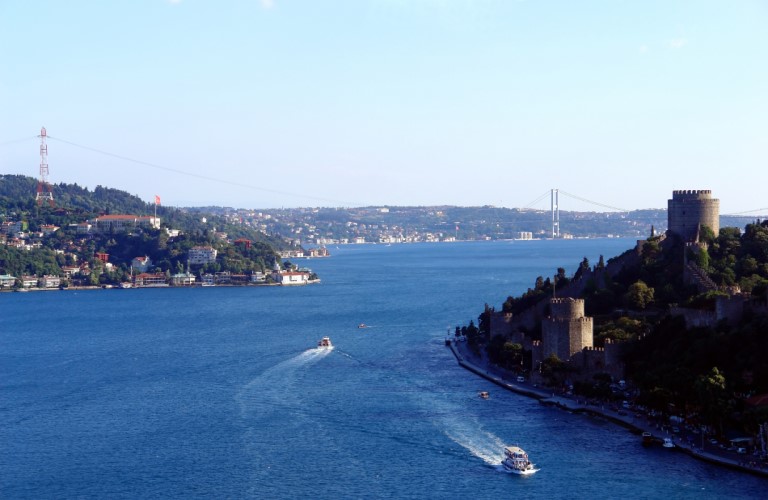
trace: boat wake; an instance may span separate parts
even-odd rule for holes
[[[273,412],[280,408],[288,407],[295,403],[297,397],[292,389],[299,377],[304,374],[305,368],[318,362],[334,351],[328,348],[321,349],[311,348],[289,359],[270,367],[245,385],[235,397],[240,406],[241,416],[245,418],[252,413],[264,414]]]
[[[479,430],[474,426],[479,424],[466,423],[449,428],[444,431],[445,435],[457,444],[466,449],[476,457],[481,459],[487,464],[503,470],[502,462],[503,456],[499,451],[503,450],[504,444],[498,436],[485,431]]]
[[[482,424],[473,416],[468,414],[457,404],[447,399],[451,395],[444,395],[432,394],[426,397],[424,393],[419,393],[418,404],[426,408],[432,416],[435,425],[442,429],[443,434],[455,443],[467,450],[474,456],[481,459],[490,466],[500,466],[503,458],[503,450],[505,445],[499,437],[483,429]]]

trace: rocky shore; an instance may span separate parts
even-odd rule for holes
[[[450,341],[449,346],[460,366],[507,390],[539,400],[542,404],[558,407],[574,413],[583,413],[608,420],[637,434],[650,433],[654,440],[662,442],[664,438],[672,438],[675,445],[674,450],[680,451],[700,460],[768,478],[768,464],[755,461],[748,455],[741,455],[703,443],[699,447],[692,441],[676,438],[661,430],[644,416],[629,412],[617,411],[605,405],[592,405],[575,397],[559,395],[535,386],[527,382],[519,382],[503,370],[490,364],[485,360],[473,354],[467,347],[465,342]]]

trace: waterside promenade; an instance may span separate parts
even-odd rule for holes
[[[768,470],[765,463],[756,462],[751,455],[741,455],[704,443],[699,447],[692,441],[672,436],[661,430],[642,415],[627,412],[623,415],[604,405],[592,405],[573,397],[558,395],[534,386],[527,382],[512,382],[513,378],[500,369],[477,357],[467,349],[466,343],[451,341],[449,346],[460,366],[507,390],[536,399],[543,404],[553,406],[576,413],[583,413],[608,420],[638,434],[646,432],[651,434],[654,440],[660,443],[666,438],[672,438],[675,445],[674,450],[681,451],[697,459],[768,478]]]

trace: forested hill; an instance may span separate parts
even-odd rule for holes
[[[98,186],[92,191],[74,184],[56,184],[51,186],[55,203],[52,207],[45,203],[38,205],[35,199],[37,180],[31,177],[16,175],[0,175],[0,223],[20,223],[17,233],[0,235],[7,244],[0,247],[0,274],[23,275],[61,275],[63,266],[88,264],[95,274],[92,281],[112,283],[125,279],[130,273],[131,258],[148,255],[154,264],[154,271],[170,273],[183,271],[189,248],[200,245],[212,246],[220,253],[216,262],[194,271],[207,272],[229,271],[235,273],[264,271],[278,261],[277,250],[289,247],[285,241],[267,235],[251,226],[231,223],[231,219],[199,211],[193,212],[146,202],[136,196],[117,189]],[[76,225],[103,215],[121,215],[150,216],[156,213],[161,222],[161,229],[139,228],[127,233],[100,234],[93,232],[85,236],[77,233]],[[106,274],[94,257],[97,252],[109,254],[112,266]],[[240,238],[250,240],[250,246],[234,245],[234,241]]]
[[[7,220],[11,218],[27,218],[32,228],[38,224],[55,224],[59,226],[69,223],[83,222],[84,218],[113,214],[152,215],[156,212],[165,226],[188,233],[201,232],[214,228],[235,238],[243,238],[265,243],[278,249],[287,247],[282,240],[270,237],[263,233],[241,225],[231,225],[228,219],[217,214],[198,210],[193,211],[149,203],[136,196],[118,189],[96,186],[92,191],[77,184],[67,184],[63,183],[51,185],[55,206],[51,208],[44,204],[38,208],[34,195],[37,188],[37,180],[31,177],[18,175],[0,175],[0,220]]]

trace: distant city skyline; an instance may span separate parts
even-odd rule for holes
[[[120,188],[152,203],[158,194],[165,205],[251,208],[361,206],[483,206],[547,208],[552,187],[576,196],[560,197],[561,210],[586,210],[664,208],[674,189],[711,189],[724,215],[767,208],[768,174],[768,64],[768,4],[760,0],[612,2],[469,0],[220,0],[140,0],[129,2],[0,2],[0,172],[39,177],[38,133],[44,125],[48,133],[49,182]]]

